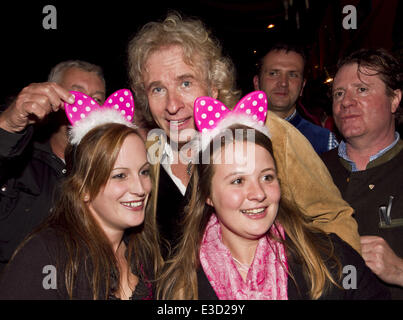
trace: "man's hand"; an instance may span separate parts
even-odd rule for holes
[[[55,112],[64,106],[63,102],[74,103],[74,96],[65,89],[53,82],[47,82],[45,83],[33,83],[26,87],[20,92],[15,100],[0,116],[0,128],[1,128],[9,132],[19,132],[26,128],[27,125],[34,123],[42,119],[51,112]]]
[[[403,286],[403,259],[399,258],[390,247],[383,238],[375,236],[362,236],[361,238],[362,256],[366,264],[379,278],[388,283]]]

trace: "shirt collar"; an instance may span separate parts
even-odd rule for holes
[[[165,142],[162,154],[161,163],[162,164],[167,164],[169,165],[173,163],[174,157],[172,149],[168,141],[165,141]]]
[[[290,121],[296,116],[297,112],[296,108],[293,113],[285,118],[286,121]]]
[[[340,142],[338,149],[338,155],[345,160],[351,165],[351,171],[353,172],[358,171],[358,170],[355,163],[348,157],[347,153],[346,144],[344,140]],[[379,158],[394,147],[398,142],[400,139],[400,134],[397,132],[395,132],[395,138],[393,142],[390,145],[374,154],[374,155],[370,156],[369,162],[373,161]]]

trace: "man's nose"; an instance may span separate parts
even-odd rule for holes
[[[176,114],[178,111],[183,105],[183,103],[181,95],[177,93],[173,92],[172,92],[168,94],[168,99],[166,109],[169,114]]]
[[[355,101],[355,96],[351,93],[348,91],[346,91],[342,99],[340,104],[342,108],[347,108],[353,105],[354,105]]]
[[[287,75],[285,74],[281,74],[279,78],[278,85],[281,87],[288,87],[288,80],[289,80]]]

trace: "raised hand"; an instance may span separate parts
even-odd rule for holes
[[[46,82],[44,83],[33,83],[24,88],[18,95],[14,101],[0,116],[0,128],[1,128],[9,132],[19,132],[26,128],[30,124],[34,123],[43,119],[49,113],[58,111],[59,109],[64,107],[64,102],[74,103],[74,96],[59,85],[53,82]]]

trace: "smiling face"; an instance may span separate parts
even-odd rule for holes
[[[381,141],[385,141],[386,145],[392,141],[394,137],[394,119],[393,114],[396,110],[399,104],[401,94],[399,89],[394,97],[389,97],[386,92],[386,88],[385,84],[378,75],[373,75],[374,71],[364,68],[359,71],[356,63],[344,65],[337,73],[334,80],[333,89],[333,112],[336,125],[347,142],[360,141],[373,145],[380,141],[380,145],[385,144]]]
[[[194,102],[197,97],[209,95],[206,81],[202,77],[202,72],[197,72],[196,68],[184,62],[182,47],[176,46],[170,46],[161,48],[150,55],[146,63],[146,69],[144,77],[144,83],[150,109],[152,116],[157,124],[171,139],[180,143],[188,141],[190,137],[181,137],[180,134],[184,129],[191,129],[195,130],[193,115]]]
[[[135,134],[130,134],[125,139],[120,150],[117,158],[106,184],[100,190],[94,199],[88,200],[88,207],[91,213],[104,231],[110,236],[117,233],[122,233],[126,228],[137,226],[143,223],[147,198],[151,190],[151,180],[149,174],[149,164],[147,160],[144,142]]]
[[[280,187],[273,158],[269,152],[263,147],[258,145],[254,145],[254,159],[245,152],[241,160],[237,154],[237,160],[223,164],[218,164],[214,165],[214,172],[211,183],[211,191],[206,203],[213,206],[221,226],[223,243],[233,243],[244,239],[253,240],[257,240],[265,234],[273,223],[277,214],[280,198]],[[248,149],[248,145],[254,142],[245,142],[237,141],[232,144],[226,145],[225,152],[232,152],[235,159],[235,155],[232,150],[239,150],[238,148]]]

